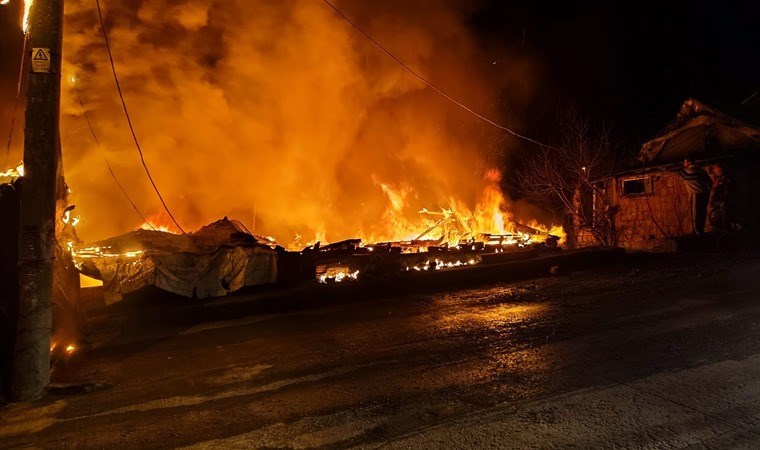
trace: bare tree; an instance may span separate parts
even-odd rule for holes
[[[521,167],[517,171],[517,186],[525,197],[552,209],[557,213],[572,215],[574,224],[589,231],[599,245],[610,246],[615,244],[616,235],[612,218],[614,210],[606,191],[608,187],[604,181],[613,171],[618,150],[617,144],[613,139],[612,129],[608,126],[594,126],[588,118],[582,117],[577,108],[569,107],[558,112],[558,122],[556,144],[550,147],[545,145],[521,161]]]

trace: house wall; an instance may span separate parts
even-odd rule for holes
[[[676,243],[673,238],[690,234],[693,230],[691,219],[691,197],[682,179],[677,173],[663,170],[642,175],[633,175],[610,178],[604,182],[605,191],[613,207],[613,216],[616,238],[616,245],[634,251],[668,252],[676,250]],[[651,178],[652,186],[651,193],[627,196],[623,194],[623,181],[638,178]],[[576,231],[575,242],[576,247],[585,247],[598,245],[592,233],[586,228],[581,227],[577,219],[573,226]],[[708,220],[705,231],[713,231]],[[713,166],[705,166],[704,169],[710,172]],[[597,208],[602,203],[596,202]]]
[[[663,171],[647,174],[652,180],[652,193],[638,196],[624,196],[622,190],[624,180],[637,177],[622,177],[614,179],[614,204],[618,206],[618,212],[614,215],[618,238],[618,245],[627,249],[635,250],[668,252],[676,250],[675,241],[671,238],[687,235],[693,232],[691,217],[691,197],[682,178],[676,173]],[[705,231],[710,231],[709,221]]]
[[[619,176],[604,181],[605,192],[611,205],[616,238],[615,245],[633,251],[669,252],[677,250],[675,238],[692,233],[690,195],[682,179],[675,172],[660,170],[641,175]],[[721,165],[729,181],[729,200],[727,206],[729,223],[738,224],[747,231],[757,233],[760,228],[760,161],[755,157],[732,160]],[[575,247],[588,247],[599,245],[588,228],[581,227],[578,217],[573,217],[572,232],[568,242]],[[622,183],[625,179],[652,177],[652,193],[632,196],[623,196]],[[595,199],[595,215],[602,211],[603,202]],[[716,164],[702,166],[710,174],[714,171]],[[715,231],[708,218],[705,228],[707,232]],[[579,206],[580,196],[576,194],[575,203]],[[710,204],[708,212],[713,208]]]

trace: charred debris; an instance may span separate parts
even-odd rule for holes
[[[224,218],[187,235],[176,235],[168,232],[142,229],[99,242],[73,248],[72,253],[79,270],[87,276],[102,281],[105,303],[110,304],[120,300],[123,295],[151,286],[188,297],[202,298],[224,296],[241,288],[269,284],[289,285],[313,282],[328,284],[408,275],[531,257],[541,252],[557,251],[560,237],[520,224],[516,233],[479,235],[460,239],[454,244],[440,239],[425,239],[424,235],[409,241],[365,243],[360,239],[350,239],[324,245],[318,242],[300,250],[287,250],[272,239],[253,235],[240,222]]]

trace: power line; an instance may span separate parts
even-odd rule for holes
[[[144,155],[132,123],[117,74],[104,21],[100,4],[100,0],[95,0],[96,4],[102,32],[107,50],[114,79],[129,128],[140,157],[142,165],[147,175],[152,186],[164,208],[173,222],[184,235],[190,237],[181,226],[172,214],[158,188],[152,176],[145,160]]]
[[[750,102],[756,97],[759,95],[760,95],[760,87],[758,87],[755,91],[743,100],[741,102],[742,105],[745,105]]]
[[[107,167],[110,174],[125,197],[129,202],[135,211],[148,226],[155,231],[158,231],[145,217],[131,198],[115,174],[109,161],[104,149],[101,145],[90,120],[85,107],[75,80],[74,85],[74,89],[85,120],[98,149],[100,150]]]
[[[431,88],[443,97],[484,121],[516,137],[543,147],[555,149],[557,148],[543,143],[518,133],[506,126],[500,124],[484,116],[451,96],[436,85],[421,75],[398,58],[383,46],[353,21],[342,12],[328,0],[321,0],[326,4],[337,14],[347,22],[373,44],[408,72]]]

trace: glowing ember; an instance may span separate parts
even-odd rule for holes
[[[411,267],[407,267],[406,270],[424,271],[433,270],[440,270],[445,268],[449,268],[465,266],[478,264],[481,260],[474,258],[464,260],[459,260],[446,262],[440,259],[428,260]]]
[[[70,247],[75,260],[98,258],[136,258],[143,254],[143,250],[128,251],[122,253],[112,252],[110,247],[95,247],[77,248],[75,249]]]
[[[72,354],[76,349],[76,348],[73,344],[69,344],[66,348],[65,350],[67,354]]]
[[[348,269],[339,269],[335,270],[331,270],[327,273],[323,274],[318,277],[318,281],[321,283],[326,284],[329,282],[333,282],[353,281],[357,280],[360,272],[359,270],[351,271]]]

